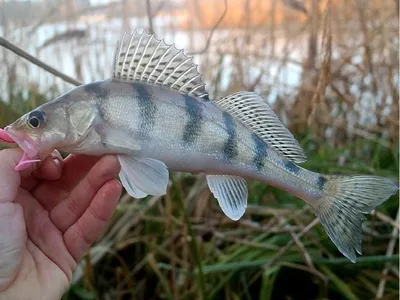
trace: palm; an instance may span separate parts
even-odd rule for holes
[[[21,291],[29,291],[26,299],[54,299],[59,298],[67,287],[77,263],[103,229],[108,219],[111,215],[118,201],[121,188],[118,182],[114,179],[120,170],[116,157],[108,156],[101,159],[84,156],[70,156],[65,160],[61,173],[51,158],[46,160],[38,170],[32,175],[23,179],[21,183],[12,181],[5,187],[5,193],[0,195],[0,290],[12,298],[22,299],[20,295]],[[0,184],[0,192],[4,190]]]

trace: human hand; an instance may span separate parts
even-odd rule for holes
[[[0,299],[29,299],[52,300],[61,298],[71,281],[72,273],[85,252],[104,229],[118,202],[121,192],[121,184],[115,179],[120,170],[117,158],[111,155],[100,158],[81,155],[71,155],[63,161],[58,152],[54,152],[36,170],[28,169],[20,173],[14,170],[23,154],[19,149],[7,149],[0,152]]]

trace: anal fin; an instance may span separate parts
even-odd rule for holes
[[[240,219],[243,215],[247,206],[247,202],[248,192],[247,185],[246,181],[242,178],[237,176],[225,175],[206,175],[208,185],[211,191],[217,200],[223,212],[231,219],[236,221]]]

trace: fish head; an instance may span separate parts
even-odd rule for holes
[[[23,150],[27,158],[42,160],[50,154],[55,149],[66,151],[78,149],[80,144],[83,142],[93,127],[99,115],[95,104],[82,93],[81,89],[77,88],[49,102],[44,104],[22,116],[4,129],[5,133]]]
[[[27,113],[8,126],[4,129],[5,133],[22,149],[28,158],[33,159],[43,159],[48,155],[62,142],[67,138],[68,127],[65,112],[62,107],[56,108],[52,105],[49,106],[43,105]]]

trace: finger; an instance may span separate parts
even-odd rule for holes
[[[52,154],[45,159],[37,169],[33,170],[32,176],[28,176],[22,175],[21,182],[21,186],[26,190],[30,191],[36,187],[41,180],[56,180],[60,178],[62,171],[63,160],[60,154],[57,150],[54,150]]]
[[[118,203],[121,194],[122,188],[119,182],[116,179],[106,182],[97,193],[93,200],[82,216],[64,233],[64,241],[71,255],[78,262],[90,246],[104,230],[108,221],[111,217]]]
[[[20,176],[19,172],[15,171],[15,167],[18,163],[22,156],[23,152],[19,149],[14,148],[12,149],[7,149],[0,151],[0,203],[8,202],[12,202],[15,198],[20,184]]]
[[[77,155],[70,155],[63,161],[63,170],[62,174],[58,180],[41,182],[32,192],[34,196],[48,211],[52,210],[55,206],[68,196],[70,192],[100,159],[101,157],[97,156]]]
[[[103,157],[90,171],[86,176],[67,197],[64,201],[61,202],[51,211],[50,216],[54,224],[63,232],[66,230],[79,219],[89,206],[93,198],[102,186],[108,181],[115,178],[118,174],[120,170],[118,159],[115,156],[109,155]]]
[[[45,161],[41,164],[39,168],[34,170],[33,173],[34,176],[40,179],[51,180],[56,180],[60,178],[62,174],[62,169],[63,159],[59,152],[56,150],[54,150],[49,157],[47,157]]]
[[[91,169],[102,157],[98,156],[78,155],[72,154],[67,157],[64,161],[64,168],[63,173],[59,180],[69,190],[75,187],[86,175]]]

